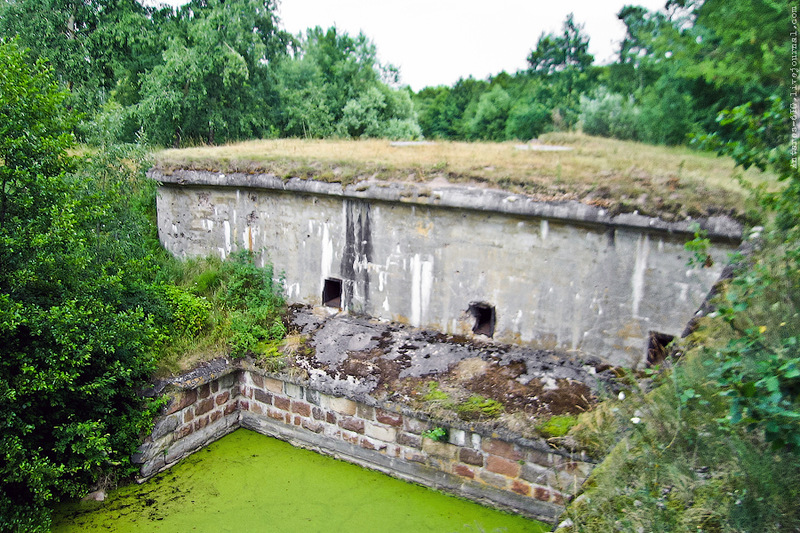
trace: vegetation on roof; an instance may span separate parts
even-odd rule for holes
[[[743,185],[776,187],[774,175],[736,169],[733,160],[685,147],[666,147],[566,132],[543,134],[536,143],[502,143],[441,141],[419,144],[401,145],[385,140],[313,140],[291,139],[251,141],[226,145],[164,150],[155,154],[155,166],[165,172],[180,169],[273,174],[283,178],[301,178],[348,184],[365,180],[428,182],[442,179],[452,183],[500,188],[546,200],[574,199],[620,212],[638,212],[671,220],[722,214],[743,218],[746,212],[746,193]],[[569,150],[546,150],[554,146]]]

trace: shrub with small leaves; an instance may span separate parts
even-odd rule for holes
[[[610,93],[601,87],[596,98],[589,98],[581,95],[581,112],[580,119],[584,133],[627,140],[639,139],[640,135],[637,127],[640,111],[631,98],[626,98],[619,94]]]
[[[230,321],[228,341],[233,357],[239,357],[258,352],[258,346],[264,341],[281,339],[287,333],[281,317],[286,304],[281,293],[281,284],[273,281],[273,271],[271,265],[262,268],[255,265],[255,254],[245,250],[231,255],[223,264],[221,270],[223,290],[222,301],[230,311]]]
[[[449,437],[449,433],[447,429],[443,427],[436,427],[429,429],[422,432],[422,436],[426,438],[436,441],[442,442],[446,442]]]
[[[162,285],[161,289],[170,305],[172,312],[172,326],[174,331],[179,335],[193,336],[205,327],[210,315],[211,303],[204,298],[196,296],[181,287],[173,285]]]

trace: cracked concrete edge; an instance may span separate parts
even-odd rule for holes
[[[163,185],[180,186],[240,187],[272,190],[317,195],[412,204],[424,206],[474,210],[520,216],[560,220],[596,226],[633,228],[672,234],[693,235],[695,222],[708,233],[709,239],[740,242],[744,228],[739,222],[727,216],[716,216],[673,222],[634,213],[611,214],[603,208],[586,204],[575,200],[565,201],[539,201],[529,196],[496,189],[455,185],[440,186],[395,182],[363,182],[347,185],[297,178],[284,179],[270,173],[248,174],[235,172],[231,173],[178,169],[167,173],[158,169],[151,169],[146,175]]]
[[[223,357],[219,357],[212,360],[201,363],[198,367],[179,375],[168,378],[154,380],[150,386],[141,390],[140,394],[145,397],[152,397],[167,393],[176,390],[186,390],[193,389],[216,380],[240,369],[227,358]]]

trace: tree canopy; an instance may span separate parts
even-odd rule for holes
[[[299,39],[294,58],[283,60],[277,68],[277,77],[280,89],[282,116],[281,130],[287,135],[315,138],[337,136],[358,138],[363,137],[418,138],[421,134],[409,95],[405,91],[391,89],[383,80],[392,76],[392,67],[379,64],[374,44],[362,33],[354,38],[334,27],[325,30],[315,26]]]
[[[136,224],[147,224],[133,208],[131,184],[112,179],[70,157],[65,152],[74,143],[70,130],[74,121],[62,104],[69,96],[58,87],[43,60],[33,62],[15,41],[0,44],[0,264],[0,341],[4,348],[0,371],[0,529],[7,531],[48,530],[47,505],[56,498],[79,495],[103,468],[126,467],[140,432],[146,428],[152,408],[135,393],[154,371],[153,347],[159,333],[152,318],[137,303],[152,298],[145,272],[148,253]],[[118,253],[119,230],[124,229],[124,253]]]
[[[278,29],[272,1],[247,0],[239,2],[210,1],[186,4],[177,14],[181,29],[169,37],[160,62],[141,77],[141,101],[135,106],[134,115],[145,137],[159,144],[180,144],[183,139],[212,143],[269,136],[276,111],[277,96],[274,78],[269,65],[286,52],[289,36]]]
[[[787,100],[789,81],[785,66],[791,61],[791,17],[789,0],[747,0],[732,6],[720,0],[668,0],[663,9],[651,11],[637,5],[624,6],[617,15],[627,29],[614,63],[598,67],[589,51],[589,39],[577,15],[569,13],[558,32],[539,34],[526,57],[528,68],[515,73],[502,72],[486,80],[462,79],[451,87],[425,88],[416,94],[396,88],[397,70],[379,62],[376,47],[364,34],[353,36],[336,28],[312,28],[294,37],[281,29],[274,0],[247,0],[232,3],[219,0],[194,0],[179,8],[147,7],[134,0],[75,2],[71,0],[17,0],[0,4],[0,32],[7,37],[15,36],[36,56],[49,60],[56,78],[69,94],[64,104],[84,114],[74,130],[80,141],[91,142],[109,133],[121,142],[144,139],[158,145],[211,144],[243,139],[282,136],[322,138],[334,136],[489,140],[528,139],[544,131],[583,127],[588,133],[611,135],[619,131],[624,138],[664,144],[686,144],[691,135],[716,131],[718,113],[749,101],[762,107],[772,94]],[[634,121],[626,127],[609,126],[620,115]]]

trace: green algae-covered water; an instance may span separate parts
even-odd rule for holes
[[[119,532],[272,532],[276,533],[399,532],[543,532],[551,530],[548,525],[488,508],[309,451],[295,448],[287,443],[240,428],[142,485],[132,485],[110,493],[105,502],[82,502],[63,506],[57,510],[52,532],[114,531]]]

